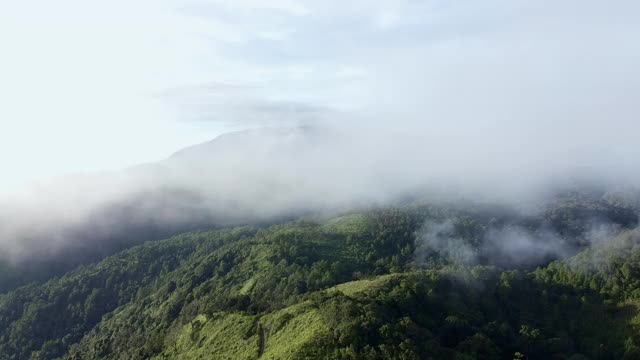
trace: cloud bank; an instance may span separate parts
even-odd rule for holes
[[[32,250],[55,253],[72,241],[79,243],[89,236],[85,229],[94,228],[99,240],[114,238],[122,219],[160,230],[177,225],[223,224],[272,219],[312,209],[332,209],[389,202],[407,194],[447,194],[522,203],[539,197],[541,188],[571,183],[576,176],[608,184],[627,185],[640,175],[639,110],[636,95],[640,87],[638,2],[622,0],[610,5],[597,1],[409,1],[288,1],[218,1],[139,3],[123,21],[123,27],[140,36],[126,37],[127,30],[110,35],[111,22],[103,20],[95,25],[78,17],[67,23],[59,8],[27,37],[35,39],[50,28],[67,40],[55,64],[36,62],[32,70],[17,66],[22,58],[43,59],[46,48],[35,48],[26,55],[15,49],[9,62],[2,63],[2,73],[14,86],[2,87],[2,95],[29,94],[0,113],[3,124],[28,124],[3,139],[2,158],[8,174],[22,168],[38,174],[41,166],[70,154],[85,154],[84,163],[101,162],[105,158],[91,155],[96,142],[105,154],[139,159],[141,153],[178,145],[173,139],[202,141],[204,134],[223,125],[240,128],[276,127],[230,135],[177,154],[166,160],[123,171],[66,177],[21,193],[11,192],[2,196],[0,210],[0,247],[9,259],[27,258]],[[107,65],[99,54],[129,54],[130,61],[118,58],[105,74],[88,65]],[[162,106],[132,107],[141,92]],[[70,139],[83,139],[58,157],[50,155]],[[102,12],[114,18],[126,4],[116,1]],[[98,54],[75,58],[86,41]],[[207,130],[188,135],[181,132],[195,123]],[[145,19],[152,31],[137,32],[137,19]],[[69,0],[60,7],[76,8],[80,4]],[[18,7],[16,12],[25,18],[27,9]],[[96,73],[95,85],[87,78]]]

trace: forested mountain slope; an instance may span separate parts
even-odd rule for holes
[[[298,127],[247,130],[222,135],[210,141],[180,150],[165,160],[118,171],[68,176],[27,191],[28,197],[0,198],[0,294],[34,281],[42,282],[149,240],[158,240],[189,231],[215,229],[232,226],[273,224],[319,213],[335,213],[368,206],[403,207],[417,199],[454,203],[451,207],[468,210],[469,204],[459,203],[459,199],[483,197],[502,199],[515,206],[540,207],[538,215],[524,219],[511,208],[473,209],[488,221],[493,217],[502,222],[519,217],[518,226],[535,226],[543,232],[543,223],[563,237],[578,237],[595,222],[602,220],[631,228],[640,210],[640,192],[622,179],[605,180],[591,173],[580,175],[567,168],[567,176],[547,184],[527,184],[525,194],[514,194],[492,182],[488,190],[474,182],[456,185],[446,179],[434,179],[428,166],[420,166],[415,151],[425,145],[421,137],[395,138],[387,135],[369,139],[360,132],[357,137],[337,129]],[[462,178],[468,179],[471,160],[464,158]],[[382,148],[387,149],[379,158],[369,156],[362,162],[362,154],[376,154]],[[537,196],[539,188],[553,196]],[[481,252],[492,254],[495,249],[485,248]]]
[[[499,207],[450,207],[419,205],[356,212],[329,219],[302,220],[265,227],[244,227],[183,234],[166,240],[146,243],[48,281],[25,286],[0,297],[0,359],[303,359],[308,358],[365,359],[511,359],[525,356],[531,359],[636,359],[640,354],[640,235],[635,229],[637,218],[627,207],[573,199],[561,201],[534,215],[517,215]],[[518,249],[506,246],[496,253],[498,244],[520,243]],[[549,237],[563,246],[548,246]],[[535,249],[536,257],[522,258]]]

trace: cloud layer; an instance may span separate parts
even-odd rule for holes
[[[38,229],[27,237],[47,240],[55,250],[69,236],[59,230],[92,224],[101,228],[104,209],[134,201],[143,223],[166,223],[192,216],[205,222],[212,219],[224,223],[278,216],[302,209],[334,208],[384,202],[417,189],[446,189],[453,194],[505,200],[531,198],[543,184],[563,184],[575,173],[623,185],[640,176],[639,107],[636,94],[640,91],[638,2],[626,0],[608,4],[593,0],[541,1],[332,1],[282,0],[270,2],[243,0],[108,2],[95,9],[79,1],[69,0],[55,3],[28,1],[0,8],[0,40],[7,48],[0,62],[0,93],[7,105],[0,108],[0,157],[7,183],[67,172],[108,168],[162,158],[183,145],[204,141],[225,129],[272,126],[289,129],[250,132],[225,138],[162,162],[126,171],[64,178],[23,193],[4,190],[0,210],[0,244],[7,254],[23,254],[33,246],[21,237],[36,219]],[[151,205],[162,208],[161,213],[145,212]]]

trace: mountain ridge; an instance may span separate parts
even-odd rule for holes
[[[452,254],[423,239],[424,225],[434,228],[446,218],[453,222],[451,238],[460,237],[479,250],[483,238],[478,232],[491,233],[485,226],[511,227],[510,222],[500,225],[487,210],[463,211],[426,206],[400,208],[373,209],[316,222],[306,219],[264,227],[244,227],[183,234],[166,240],[147,242],[44,283],[28,285],[0,297],[0,359],[55,359],[168,358],[193,359],[203,356],[244,359],[271,358],[423,358],[453,359],[463,356],[491,359],[510,359],[516,351],[534,358],[582,354],[592,358],[635,358],[640,327],[639,231],[626,227],[596,245],[581,248],[577,257],[542,264],[537,268],[500,268],[490,263],[462,262]],[[427,250],[427,257],[416,257],[418,249]],[[610,324],[604,332],[599,324]]]

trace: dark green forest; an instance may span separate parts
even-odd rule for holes
[[[326,217],[312,216],[276,224],[188,232],[163,240],[146,242],[63,274],[11,289],[0,295],[0,359],[463,359],[640,359],[640,235],[636,205],[613,197],[595,197],[564,195],[535,211],[521,212],[503,206],[463,203],[434,205],[416,201],[399,206],[363,209]]]

